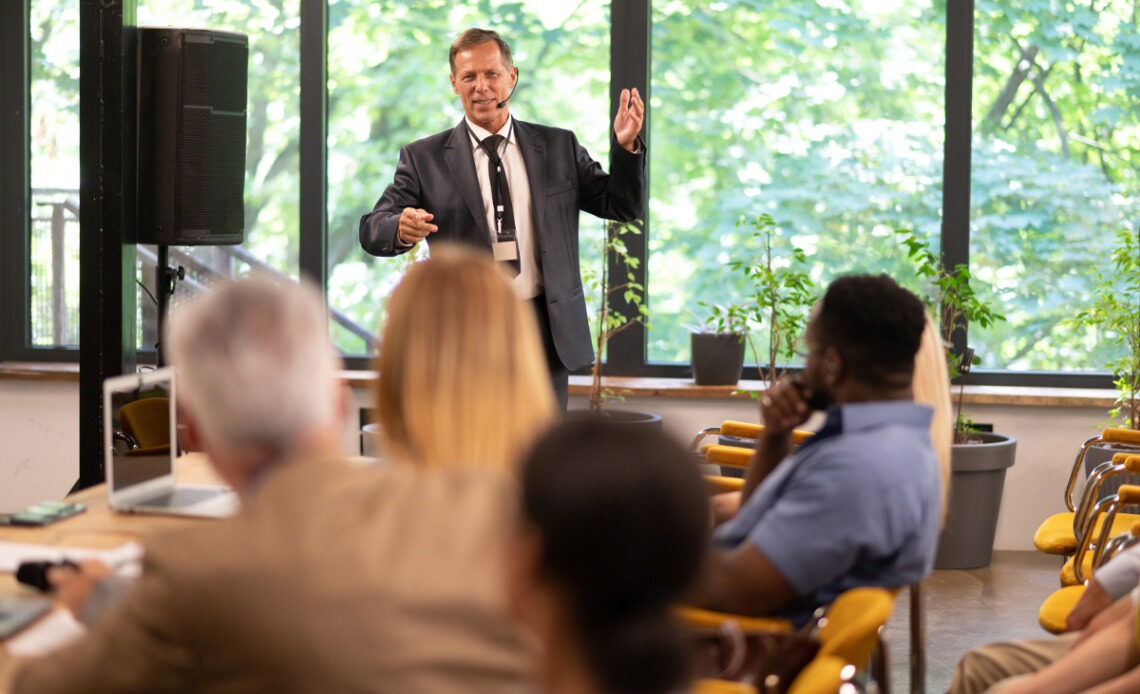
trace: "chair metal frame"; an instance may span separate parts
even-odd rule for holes
[[[1105,514],[1094,546],[1091,541],[1094,524],[1088,524],[1088,531],[1082,538],[1073,559],[1073,569],[1078,585],[1086,582],[1083,569],[1084,556],[1091,549],[1094,553],[1092,559],[1092,567],[1100,567],[1107,559],[1105,553],[1111,534],[1112,525],[1120,509],[1125,506],[1140,503],[1140,485],[1122,485],[1115,495],[1101,499],[1094,507],[1089,519]]]

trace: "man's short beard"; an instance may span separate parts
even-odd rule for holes
[[[813,410],[825,410],[835,402],[833,394],[827,390],[819,388],[811,389],[810,397],[807,398],[807,405]]]

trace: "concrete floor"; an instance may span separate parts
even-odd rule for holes
[[[936,571],[924,582],[926,626],[926,693],[941,694],[949,686],[955,666],[962,654],[971,647],[989,642],[1041,637],[1046,634],[1037,623],[1037,612],[1044,599],[1059,587],[1060,559],[1036,552],[1014,551],[996,551],[990,566],[982,569]],[[900,596],[884,633],[891,672],[890,693],[905,694],[911,691],[909,681],[909,599],[905,592]]]

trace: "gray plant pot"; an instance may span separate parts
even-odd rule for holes
[[[967,569],[984,567],[990,565],[1006,470],[1015,463],[1016,438],[997,434],[983,433],[978,435],[984,442],[976,444],[956,444],[952,447],[950,484],[946,520],[940,538],[934,565],[935,569]]]
[[[566,412],[565,417],[570,420],[586,420],[596,418],[607,422],[631,426],[647,426],[654,427],[660,431],[663,427],[663,419],[659,414],[628,410],[620,410],[604,409],[597,413],[592,413],[587,409],[571,409]]]
[[[735,385],[739,380],[742,373],[745,350],[744,336],[739,334],[693,333],[691,333],[691,362],[694,380],[697,385]]]

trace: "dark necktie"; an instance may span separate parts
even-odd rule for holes
[[[500,144],[505,140],[503,136],[495,134],[481,140],[480,145],[487,155],[489,179],[492,191],[492,203],[494,207],[495,233],[496,241],[502,243],[516,243],[516,226],[507,178],[498,150]],[[517,259],[505,261],[517,276],[520,269],[519,260]]]

